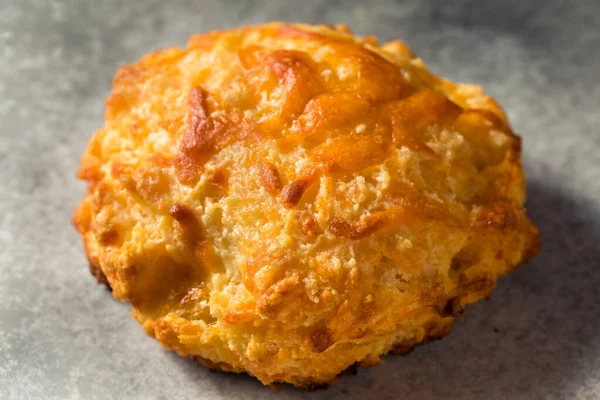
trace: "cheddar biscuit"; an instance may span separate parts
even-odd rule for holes
[[[379,356],[391,351],[405,353],[418,344],[447,335],[465,305],[490,296],[497,279],[538,253],[538,233],[524,213],[525,181],[520,161],[521,146],[500,106],[477,86],[451,83],[430,73],[401,41],[379,44],[374,37],[356,37],[346,27],[273,23],[191,36],[187,46],[155,52],[118,71],[106,107],[105,125],[94,134],[81,161],[78,177],[87,182],[87,194],[72,218],[81,235],[93,274],[112,288],[114,297],[131,302],[134,317],[163,347],[203,361],[208,367],[252,374],[264,383],[287,382],[304,387],[335,382],[339,374],[352,365],[371,366],[380,363]]]

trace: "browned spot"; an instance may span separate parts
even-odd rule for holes
[[[97,235],[97,240],[100,245],[110,246],[118,243],[120,238],[119,232],[115,228],[105,229],[100,231]]]
[[[299,178],[285,186],[281,192],[280,196],[280,200],[284,207],[289,208],[293,207],[299,203],[306,189],[307,189],[311,182],[308,178]]]
[[[297,216],[298,221],[300,225],[301,230],[305,236],[315,236],[320,233],[320,228],[316,220],[313,215],[307,212],[300,212]]]
[[[244,119],[242,111],[238,108],[233,107],[215,117],[211,116],[208,103],[208,95],[200,86],[190,90],[188,102],[189,108],[187,129],[183,136],[174,162],[177,179],[184,184],[189,185],[196,183],[202,172],[204,164],[220,149],[236,140],[244,140],[249,143],[260,141],[260,135],[255,126]],[[215,108],[225,111],[223,106],[219,108],[217,103]]]
[[[363,238],[372,234],[384,226],[385,221],[381,214],[375,214],[363,218],[359,221],[353,224],[351,224],[342,218],[338,217],[334,217],[330,222],[329,229],[334,235],[342,237],[348,237],[355,240]]]
[[[169,208],[169,213],[177,222],[181,230],[183,239],[187,246],[194,251],[201,242],[203,238],[203,230],[200,222],[197,218],[193,210],[188,207],[188,206],[180,204],[174,204]]]
[[[108,281],[106,276],[97,262],[88,257],[89,267],[90,274],[94,277],[99,284],[103,284],[110,288],[110,285]]]
[[[270,195],[274,196],[278,195],[282,188],[282,184],[280,180],[279,174],[275,166],[268,162],[262,163],[259,169],[259,173],[262,185]]]
[[[280,285],[274,285],[263,295],[259,299],[257,302],[257,311],[265,317],[270,318],[274,317],[277,311],[277,307],[280,303],[283,297],[288,293],[289,289],[288,287]]]
[[[456,271],[460,270],[462,267],[461,259],[460,261],[457,257],[453,257],[451,261],[451,265],[450,266],[451,270]]]
[[[222,260],[216,252],[213,242],[206,239],[203,227],[192,209],[185,205],[175,204],[169,208],[169,214],[177,221],[181,234],[183,240],[187,248],[195,255],[198,260],[201,260],[203,265],[213,271],[220,271],[223,267]]]
[[[209,179],[209,184],[214,188],[215,188],[220,195],[223,195],[227,194],[228,188],[228,177],[227,173],[224,169],[219,167],[215,171],[213,175]]]
[[[257,300],[256,307],[257,311],[262,315],[268,318],[272,318],[276,315],[279,306],[283,304],[290,305],[292,301],[292,292],[298,283],[298,279],[297,275],[294,275],[281,280],[269,287],[261,297]]]
[[[198,223],[197,219],[193,210],[191,210],[188,206],[180,204],[173,204],[169,210],[169,214],[176,220],[180,223],[186,225],[194,225]]]
[[[340,217],[334,217],[329,224],[329,228],[330,232],[337,236],[344,237],[349,236],[349,232],[351,231],[351,225],[344,219]]]
[[[192,184],[196,182],[201,172],[203,164],[205,163],[215,150],[218,141],[222,141],[227,134],[228,125],[227,120],[223,118],[217,119],[211,117],[208,109],[207,98],[207,93],[200,87],[192,89],[189,94],[188,104],[189,108],[188,127],[181,141],[175,161],[175,169],[178,180],[185,184]]]
[[[459,317],[464,315],[464,310],[459,297],[455,297],[448,300],[441,314],[442,317],[450,316],[453,317]]]
[[[321,328],[312,333],[311,338],[313,352],[320,353],[326,350],[330,346],[332,341],[331,339],[329,330],[326,328]]]
[[[481,249],[476,245],[470,242],[459,251],[459,252],[455,254],[451,261],[451,269],[454,271],[464,271],[469,267],[474,265],[480,262],[481,256]]]
[[[351,234],[351,238],[356,239],[365,237],[379,230],[384,224],[385,220],[381,214],[372,214],[374,215],[364,217],[357,223],[353,224]]]

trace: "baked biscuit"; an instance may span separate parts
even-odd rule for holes
[[[87,181],[87,194],[72,218],[84,244],[93,274],[110,285],[116,298],[132,303],[134,317],[163,347],[200,360],[211,368],[252,374],[265,384],[287,382],[303,387],[333,383],[341,372],[354,365],[371,366],[381,362],[379,356],[391,351],[405,353],[418,344],[447,335],[465,305],[490,296],[497,279],[538,253],[538,233],[524,213],[525,183],[520,158],[520,143],[500,106],[477,86],[451,83],[436,76],[400,41],[379,44],[374,37],[356,37],[346,27],[272,23],[192,36],[186,48],[173,48],[149,54],[134,64],[119,69],[106,104],[106,124],[93,135],[82,159],[78,177]]]

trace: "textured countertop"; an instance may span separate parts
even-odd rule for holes
[[[253,399],[257,398],[354,399],[600,399],[600,94],[600,7],[598,1],[425,1],[408,3],[351,1],[244,2],[228,1],[107,1],[3,0],[0,4],[0,399]],[[408,356],[386,356],[384,365],[359,372],[326,391],[307,393],[282,384],[278,395],[245,375],[214,373],[162,349],[129,316],[130,306],[115,300],[89,276],[80,240],[70,223],[71,213],[83,195],[84,185],[73,178],[87,140],[103,120],[104,104],[115,69],[154,49],[184,44],[189,33],[275,19],[348,24],[358,33],[405,40],[434,71],[452,79],[480,84],[506,108],[516,131],[524,137],[524,163],[529,182],[528,212],[541,230],[544,251],[533,262],[500,281],[491,301],[468,307],[465,318],[458,321],[451,337],[419,348]]]

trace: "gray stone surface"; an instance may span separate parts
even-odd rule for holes
[[[515,399],[600,399],[600,67],[600,7],[598,1],[425,1],[408,3],[351,1],[246,2],[224,1],[107,1],[1,0],[0,5],[0,399],[79,399],[290,398]],[[516,130],[524,137],[524,163],[529,180],[528,211],[540,228],[543,241],[543,255],[500,282],[492,300],[469,307],[450,338],[418,349],[406,357],[385,356],[385,364],[346,378],[326,392],[306,393],[284,385],[277,395],[245,375],[216,374],[160,348],[129,316],[129,306],[116,301],[90,278],[78,236],[70,225],[70,215],[83,194],[83,185],[73,179],[80,155],[93,131],[102,124],[103,103],[118,65],[131,62],[152,49],[184,44],[189,33],[274,19],[350,24],[358,33],[375,33],[383,39],[401,38],[408,42],[433,70],[449,78],[481,84],[506,107]]]

